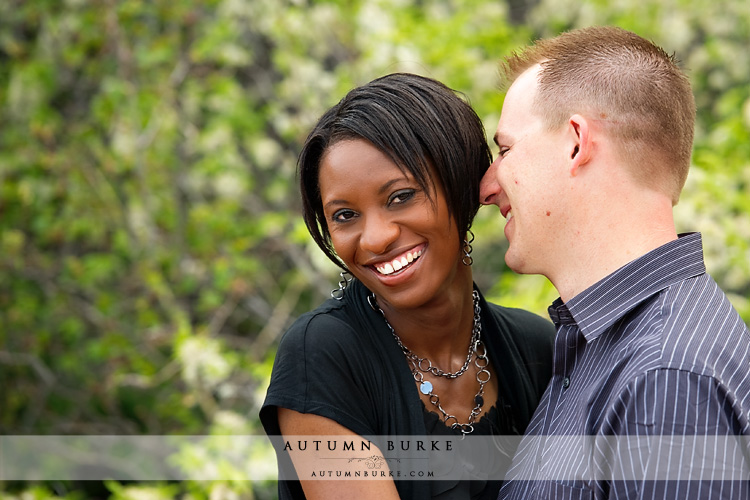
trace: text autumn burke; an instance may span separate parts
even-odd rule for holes
[[[367,440],[360,440],[358,443],[354,440],[286,440],[284,446],[284,451],[323,451],[370,451],[373,442]],[[386,447],[380,451],[438,451],[453,451],[453,444],[452,440],[435,440],[407,439],[405,440],[385,440]]]

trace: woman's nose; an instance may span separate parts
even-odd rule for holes
[[[371,214],[365,216],[364,226],[360,239],[360,247],[365,250],[374,254],[382,254],[386,252],[393,243],[397,240],[400,235],[400,225],[388,217],[380,214]]]

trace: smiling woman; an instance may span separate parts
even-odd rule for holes
[[[432,471],[401,471],[404,462],[394,459],[387,444],[392,436],[420,437],[519,434],[524,430],[550,378],[552,324],[532,314],[487,303],[472,281],[469,228],[479,206],[479,182],[492,162],[481,121],[466,102],[438,81],[409,74],[392,74],[355,89],[322,117],[307,139],[298,161],[305,220],[314,240],[331,260],[354,276],[352,282],[334,298],[299,319],[282,338],[261,418],[267,434],[287,439],[322,440],[334,435],[344,440],[373,439],[372,453],[365,462],[380,469],[367,481],[335,479],[346,475],[311,476],[316,467],[338,463],[355,478],[357,461],[343,450],[317,449],[309,454],[276,447],[281,472],[294,468],[301,480],[280,481],[279,498],[496,498],[500,482],[477,469],[501,471],[513,449],[467,457],[467,469],[437,479]]]
[[[383,302],[382,306],[401,310],[417,308],[432,300],[443,298],[434,292],[443,286],[450,290],[454,285],[463,290],[465,298],[471,295],[471,270],[460,262],[461,245],[458,232],[448,209],[442,186],[429,186],[430,192],[425,191],[408,171],[404,172],[385,154],[364,139],[348,139],[331,146],[322,159],[319,174],[319,186],[332,245],[348,270]]]

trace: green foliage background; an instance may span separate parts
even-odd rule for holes
[[[300,218],[294,166],[300,145],[318,116],[354,86],[393,71],[410,71],[440,79],[466,95],[492,131],[497,123],[503,96],[495,89],[498,58],[535,38],[590,24],[616,24],[650,38],[679,56],[690,73],[699,110],[692,172],[677,211],[678,229],[703,231],[708,268],[749,323],[750,319],[750,4],[744,0],[433,0],[182,0],[168,1],[104,0],[4,0],[0,5],[0,434],[248,434],[261,432],[256,416],[268,379],[277,339],[295,317],[325,299],[336,280],[336,272],[311,242]],[[0,498],[41,498],[54,495],[72,498],[274,498],[274,484],[222,482],[179,484],[1,484]],[[513,275],[502,262],[505,246],[497,211],[483,208],[476,223],[476,279],[494,301],[543,313],[556,294],[544,278]],[[266,450],[247,459],[251,468],[274,460]]]

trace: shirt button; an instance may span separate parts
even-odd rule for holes
[[[565,377],[563,380],[562,384],[565,389],[569,387],[570,385],[570,381],[569,377]]]

